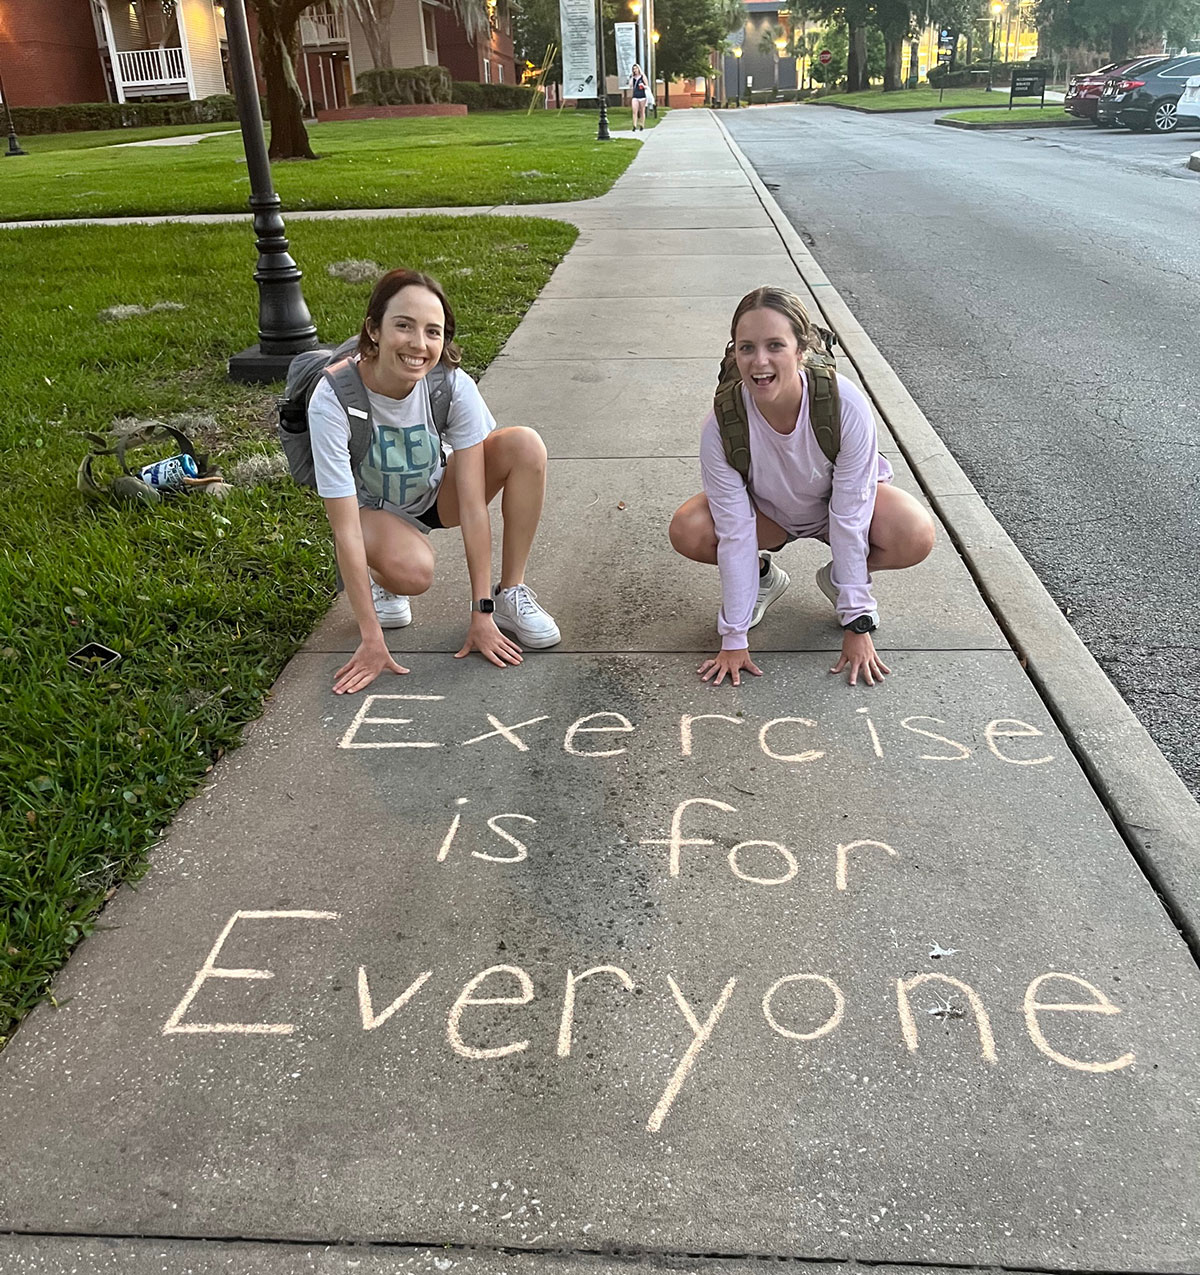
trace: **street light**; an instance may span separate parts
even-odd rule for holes
[[[603,0],[597,0],[596,9],[598,17],[597,24],[599,39],[599,113],[597,141],[611,140],[607,111],[607,79],[605,42],[603,26]]]
[[[776,55],[774,63],[774,88],[777,94],[779,89],[779,62],[787,46],[787,39],[784,35],[776,38],[773,42],[776,51]]]
[[[1004,7],[1002,0],[992,0],[990,7],[992,15],[992,27],[989,58],[989,65],[987,91],[991,92],[993,81],[993,72],[995,53],[995,48],[998,32],[999,17]]]
[[[6,157],[22,156],[28,154],[20,146],[16,135],[9,102],[3,87],[2,79],[0,79],[0,99],[3,99],[8,128],[8,148],[5,153]]]
[[[301,273],[290,254],[280,211],[281,201],[273,188],[245,10],[244,0],[225,0],[229,58],[251,186],[250,204],[259,255],[254,277],[259,289],[259,343],[229,358],[228,373],[234,381],[257,382],[283,379],[294,355],[319,347],[317,332],[300,288]]]
[[[741,46],[734,46],[731,51],[737,65],[737,104],[740,109],[741,103],[741,59],[743,55],[743,50]]]
[[[644,55],[642,45],[644,43],[641,17],[643,9],[642,0],[630,0],[629,8],[635,20],[635,59],[640,67]]]

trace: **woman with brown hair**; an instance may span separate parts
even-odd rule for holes
[[[461,369],[454,314],[438,283],[428,275],[398,268],[381,277],[370,298],[354,358],[371,406],[372,444],[356,473],[350,462],[350,421],[330,383],[323,379],[308,403],[308,423],[317,483],[333,533],[340,572],[360,633],[360,644],[349,662],[336,672],[334,690],[338,694],[363,690],[383,671],[406,673],[389,652],[381,629],[403,627],[412,621],[409,596],[424,593],[433,582],[435,561],[429,531],[460,526],[472,588],[468,633],[458,658],[476,650],[498,667],[522,663],[522,647],[547,648],[561,640],[558,628],[523,579],[544,499],[547,451],[535,431],[522,427],[498,429],[473,380]],[[493,590],[489,501],[502,490],[503,543],[500,582]],[[444,372],[449,404],[444,431],[439,431],[426,377],[439,366]]]
[[[839,375],[840,443],[834,462],[824,454],[811,426],[804,358],[814,344],[814,331],[800,298],[781,288],[761,287],[741,299],[731,322],[731,341],[750,433],[750,468],[746,479],[728,462],[714,412],[702,427],[701,458],[704,491],[681,505],[670,525],[671,544],[686,558],[719,566],[723,602],[717,621],[723,649],[698,668],[703,679],[739,685],[742,670],[761,675],[749,654],[748,632],[788,587],[790,580],[771,555],[795,539],[814,538],[830,546],[832,560],[817,572],[816,584],[836,609],[844,632],[841,654],[831,673],[848,670],[851,686],[861,674],[869,686],[890,672],[875,650],[871,635],[879,623],[871,587],[871,572],[912,566],[928,557],[935,539],[932,518],[914,498],[892,486],[892,467],[878,452],[876,427],[868,399],[854,384]]]

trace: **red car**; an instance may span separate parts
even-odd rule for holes
[[[1139,68],[1162,58],[1161,53],[1121,63],[1108,64],[1091,73],[1072,76],[1063,103],[1065,111],[1079,118],[1090,119],[1095,123],[1098,102],[1106,81],[1114,77],[1123,77]]]

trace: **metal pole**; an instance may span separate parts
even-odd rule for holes
[[[16,134],[11,112],[9,101],[3,87],[2,77],[0,80],[0,99],[3,99],[8,129],[8,148],[5,153],[6,157],[22,156],[28,154],[20,146]]]
[[[998,19],[993,16],[990,49],[988,79],[987,92],[992,90],[994,60],[995,56],[995,46],[997,34]]]
[[[603,26],[603,0],[596,0],[597,21],[599,40],[599,115],[597,141],[611,140],[607,112],[607,80],[605,40]]]
[[[318,347],[317,332],[299,286],[302,275],[288,250],[279,198],[273,188],[245,10],[244,0],[226,0],[226,24],[230,65],[251,186],[250,204],[259,255],[254,277],[259,289],[259,344],[230,357],[228,365],[230,378],[240,381],[265,381],[283,379],[294,355]]]

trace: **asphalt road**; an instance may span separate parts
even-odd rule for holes
[[[932,115],[869,116],[817,107],[779,106],[723,115],[729,129],[825,270],[1078,632],[1195,796],[1200,797],[1197,664],[1200,605],[1200,175],[1185,168],[1200,132],[1158,136],[1088,129],[973,133],[932,126]]]

